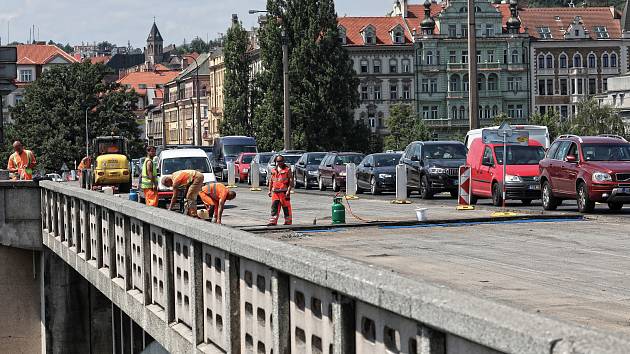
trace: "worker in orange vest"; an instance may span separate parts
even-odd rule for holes
[[[32,151],[24,149],[21,140],[16,140],[13,145],[14,153],[9,157],[7,170],[13,175],[13,180],[32,180],[33,174],[33,170],[36,165],[36,160],[35,155]]]
[[[79,175],[82,176],[83,172],[83,170],[90,169],[91,167],[91,157],[89,156],[85,156],[81,161],[78,167]]]
[[[210,217],[211,222],[213,217],[217,224],[222,224],[222,215],[226,201],[235,199],[236,195],[235,191],[230,191],[224,184],[218,183],[209,183],[204,186],[199,194],[199,196],[208,210]]]
[[[293,184],[293,178],[290,167],[285,164],[285,158],[281,155],[277,155],[275,159],[276,167],[273,168],[269,185],[269,195],[272,199],[271,212],[271,216],[267,225],[268,226],[276,226],[278,221],[281,207],[284,214],[285,225],[292,225],[292,209],[290,199],[290,195]]]
[[[184,208],[188,210],[188,216],[198,217],[196,205],[197,197],[203,186],[204,176],[202,173],[195,170],[182,170],[174,173],[170,176],[165,176],[162,180],[162,184],[167,187],[172,187],[173,193],[169,207],[169,210],[173,210],[176,201],[180,190],[189,189],[184,200]]]

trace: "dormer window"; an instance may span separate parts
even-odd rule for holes
[[[610,35],[609,34],[606,26],[595,26],[594,29],[595,34],[597,39],[605,39],[610,38]]]
[[[393,43],[396,44],[402,44],[405,42],[405,38],[403,30],[400,25],[395,26],[390,32],[392,39]]]
[[[541,39],[552,39],[552,35],[551,31],[549,27],[545,26],[546,27],[538,27],[538,32],[540,36]]]
[[[344,27],[340,27],[338,28],[339,36],[339,40],[342,45],[348,44],[347,43],[347,37],[346,30]]]
[[[376,44],[376,36],[374,27],[370,25],[364,29],[362,35],[363,33],[364,44],[368,45],[372,45]]]

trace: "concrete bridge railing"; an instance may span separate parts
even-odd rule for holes
[[[50,182],[42,182],[41,199],[43,243],[85,278],[165,348],[172,353],[420,353],[425,354],[478,353],[630,353],[630,343],[619,338],[523,312],[507,306],[430,284],[410,280],[384,270],[374,269],[358,263],[267,239],[237,230],[208,223],[118,198]]]

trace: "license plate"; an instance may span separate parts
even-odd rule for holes
[[[530,185],[529,188],[531,190],[540,190],[541,188],[541,186],[539,185]]]

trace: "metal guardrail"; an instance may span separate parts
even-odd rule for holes
[[[82,275],[149,334],[172,353],[202,352],[207,353],[431,353],[630,353],[630,342],[620,338],[525,312],[500,304],[431,284],[412,280],[355,262],[260,237],[241,231],[192,219],[182,215],[101,194],[51,182],[41,182],[43,243]]]

